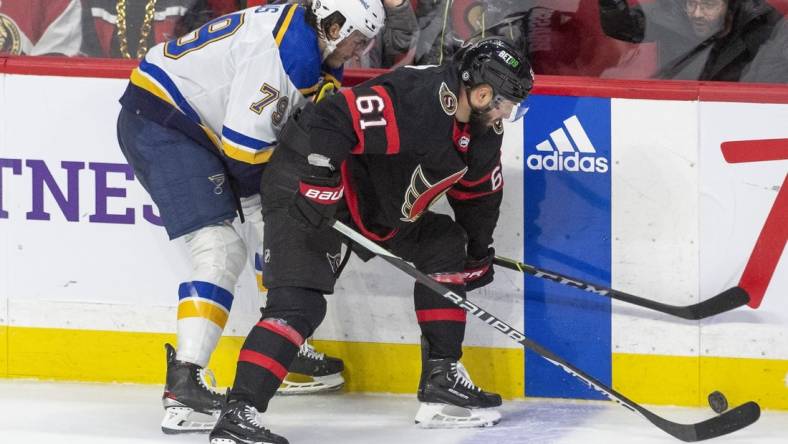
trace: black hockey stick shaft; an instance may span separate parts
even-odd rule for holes
[[[699,303],[687,306],[677,306],[662,303],[585,281],[559,273],[500,256],[496,256],[493,261],[495,265],[514,270],[592,293],[671,315],[690,320],[699,320],[726,312],[749,303],[750,297],[746,291],[738,286],[730,288],[710,298]]]
[[[646,409],[532,340],[502,320],[432,279],[402,259],[396,256],[341,222],[333,220],[331,226],[354,242],[378,256],[474,316],[507,336],[527,349],[534,351],[548,361],[584,382],[613,401],[640,415],[665,432],[683,441],[690,442],[705,440],[733,432],[754,423],[760,417],[760,408],[757,403],[750,401],[720,415],[696,424],[681,424],[669,421]]]

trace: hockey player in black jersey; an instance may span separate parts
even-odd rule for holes
[[[498,38],[487,38],[465,48],[453,62],[439,67],[401,68],[336,95],[303,112],[282,130],[279,146],[263,176],[261,187],[264,222],[264,273],[269,290],[268,303],[259,322],[248,335],[239,356],[236,378],[227,404],[211,435],[211,444],[260,442],[281,444],[288,441],[264,428],[254,413],[265,410],[300,345],[323,320],[326,310],[325,294],[332,294],[339,270],[340,237],[327,223],[332,217],[343,221],[461,295],[493,281],[492,241],[502,199],[501,148],[503,132],[502,119],[517,119],[534,80],[529,63],[514,46]],[[422,335],[422,370],[418,393],[421,404],[415,421],[424,427],[469,427],[494,425],[499,419],[500,396],[477,388],[460,362],[465,328],[466,312],[417,282],[413,293],[416,313]],[[454,218],[430,211],[431,205],[446,194],[454,211]]]

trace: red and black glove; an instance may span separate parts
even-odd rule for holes
[[[469,258],[465,261],[463,275],[466,287],[466,291],[471,291],[482,287],[492,282],[494,277],[493,259],[495,256],[495,252],[494,248],[490,247],[486,256],[480,259]]]
[[[339,174],[331,172],[327,177],[313,176],[303,177],[299,183],[299,187],[289,212],[291,216],[295,219],[306,229],[310,231],[323,229],[327,221],[333,217],[339,204],[343,197],[343,188]]]

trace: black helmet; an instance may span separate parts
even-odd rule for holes
[[[533,86],[534,74],[530,64],[524,55],[511,42],[496,36],[484,38],[464,48],[458,55],[460,67],[460,77],[465,86],[470,89],[481,84],[488,84],[494,89],[494,94],[516,103],[522,102],[528,95]]]

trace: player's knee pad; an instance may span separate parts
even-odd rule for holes
[[[266,307],[261,310],[263,319],[271,318],[280,319],[284,321],[306,338],[310,336],[323,320],[326,314],[327,306],[326,300],[322,292],[312,289],[297,287],[278,287],[269,290]]]
[[[208,282],[218,286],[232,293],[238,278],[245,264],[247,251],[242,239],[229,222],[202,228],[184,237],[193,262],[192,281]]]

